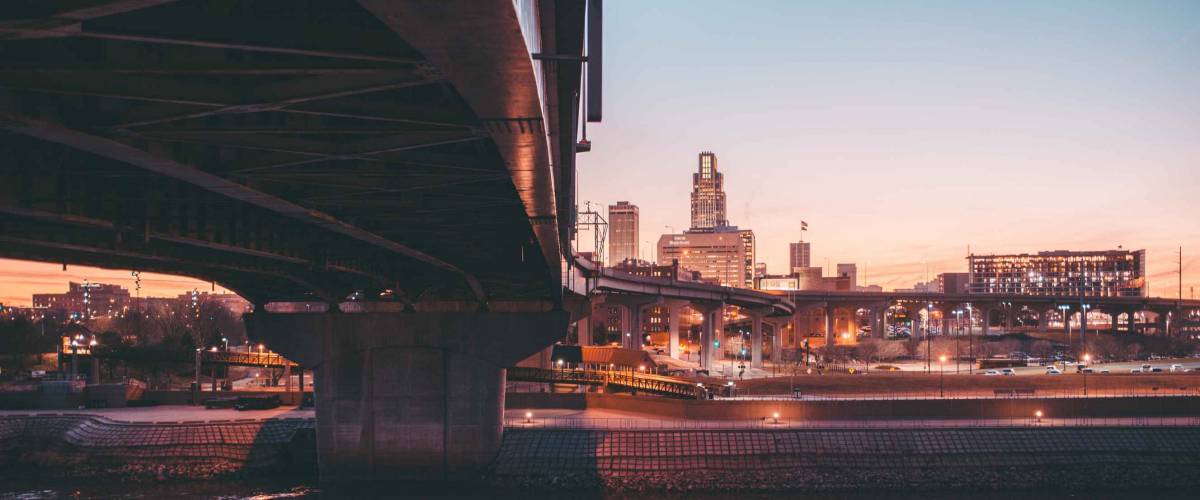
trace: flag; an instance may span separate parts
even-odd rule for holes
[[[808,229],[808,225],[806,221],[801,221],[801,230],[804,231]]]

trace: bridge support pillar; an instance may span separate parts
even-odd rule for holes
[[[886,301],[883,303],[875,304],[871,309],[871,319],[872,337],[876,339],[884,339],[886,336],[886,316],[889,305]]]
[[[835,343],[836,336],[835,331],[835,315],[836,309],[830,304],[824,308],[825,316],[825,343],[826,349],[830,349]]]
[[[715,354],[721,348],[713,343],[722,339],[724,328],[724,303],[693,303],[693,306],[703,314],[703,327],[701,331],[700,348],[700,369],[711,370],[716,369]]]
[[[304,367],[315,367],[318,461],[321,481],[396,480],[434,481],[473,477],[490,464],[498,449],[503,431],[505,368],[561,338],[568,325],[567,312],[469,313],[384,313],[246,314],[248,335]]]
[[[1038,311],[1038,332],[1049,332],[1049,314],[1052,309],[1042,309]]]
[[[752,313],[750,315],[752,328],[751,335],[751,340],[752,344],[751,351],[751,368],[763,368],[763,318],[762,314]]]
[[[1135,315],[1137,311],[1129,311],[1127,318],[1127,327],[1128,333],[1133,334],[1138,333],[1137,328],[1137,324]]]
[[[682,325],[683,309],[687,304],[685,301],[671,300],[664,304],[669,308],[668,323],[668,347],[667,352],[670,357],[675,359],[679,359],[680,351],[680,345],[679,336]]]
[[[790,317],[785,320],[772,321],[768,322],[772,327],[773,334],[772,339],[772,343],[771,360],[773,364],[777,364],[781,363],[782,359],[783,340],[784,330],[788,324],[794,320]]]
[[[982,330],[982,336],[987,337],[989,333],[990,325],[990,319],[993,308],[984,306],[980,311],[982,316],[981,320]]]

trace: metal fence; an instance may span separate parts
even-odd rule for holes
[[[986,428],[1062,428],[1085,427],[1189,427],[1200,426],[1200,417],[1116,417],[1094,418],[1045,418],[1027,417],[972,419],[866,419],[844,420],[812,420],[768,417],[751,420],[706,420],[629,418],[541,417],[531,411],[528,417],[505,418],[504,425],[510,429],[550,429],[664,431],[733,430],[870,429],[913,429],[918,430],[937,429]]]

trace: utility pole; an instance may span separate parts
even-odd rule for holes
[[[1182,266],[1183,262],[1182,255],[1182,246],[1180,246],[1178,256],[1178,289],[1177,302],[1176,315],[1172,323],[1176,323],[1182,319]],[[1180,328],[1177,326],[1175,331],[1181,332]]]

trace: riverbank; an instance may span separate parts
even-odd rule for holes
[[[120,421],[97,415],[66,414],[0,415],[0,479],[31,478],[90,478],[137,482],[201,479],[220,477],[244,477],[264,473],[278,474],[291,473],[316,474],[315,420],[310,418],[273,418],[184,422],[146,422]]]

